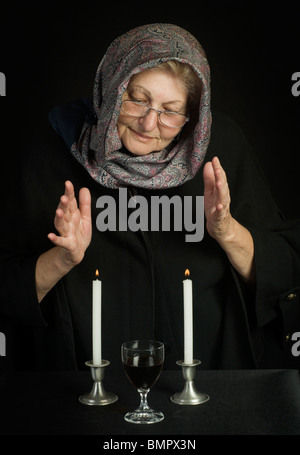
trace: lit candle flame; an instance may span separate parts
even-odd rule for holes
[[[189,269],[186,269],[185,272],[185,277],[189,277],[190,275],[190,273]]]
[[[97,278],[99,278],[99,271],[100,270],[96,269],[95,276]]]

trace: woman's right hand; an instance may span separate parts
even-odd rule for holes
[[[59,234],[49,233],[48,237],[55,246],[39,256],[37,260],[35,272],[36,289],[38,302],[41,302],[45,296],[63,276],[70,272],[75,266],[81,262],[90,243],[92,234],[91,211],[91,198],[90,191],[86,188],[81,188],[79,195],[79,205],[75,197],[73,184],[69,181],[65,181],[65,193],[61,198],[55,214],[54,224]]]
[[[48,237],[51,241],[59,250],[61,256],[61,260],[70,267],[74,267],[81,262],[88,247],[91,241],[92,233],[91,210],[91,198],[90,191],[86,188],[81,188],[79,193],[78,204],[75,196],[73,184],[69,181],[65,181],[65,194],[61,196],[59,204],[57,208],[54,220],[54,225],[59,234],[49,233]]]

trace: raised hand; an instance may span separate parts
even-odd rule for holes
[[[86,250],[90,243],[92,234],[91,211],[91,197],[88,188],[81,188],[79,195],[79,203],[78,205],[74,192],[73,184],[69,181],[65,181],[65,193],[61,198],[55,214],[54,225],[59,234],[49,233],[48,237],[54,245],[61,249],[61,257],[68,265],[73,266],[79,264],[82,260]]]
[[[232,216],[230,210],[230,205],[231,199],[226,174],[218,158],[214,157],[211,162],[206,163],[203,170],[204,186],[204,207],[206,219],[206,225],[208,233],[217,241],[226,253],[231,264],[245,281],[252,284],[255,282],[254,251],[254,245],[251,233],[234,218]]]
[[[54,224],[59,234],[49,233],[48,237],[55,246],[39,256],[36,264],[35,275],[37,299],[40,303],[45,296],[60,279],[82,261],[86,250],[90,243],[92,234],[91,211],[91,196],[88,188],[82,188],[79,193],[79,206],[75,197],[73,184],[69,181],[65,181],[65,193],[61,198],[55,214]]]
[[[218,158],[214,157],[211,162],[207,162],[204,167],[203,173],[204,181],[204,206],[207,230],[212,237],[221,242],[230,238],[232,231],[232,219],[230,211],[230,201],[231,203],[230,194],[226,174],[220,163]]]

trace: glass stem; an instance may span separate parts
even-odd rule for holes
[[[150,409],[147,400],[147,396],[150,389],[138,389],[138,391],[140,395],[140,404],[139,409],[142,411],[147,411]]]

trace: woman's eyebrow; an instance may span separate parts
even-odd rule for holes
[[[150,92],[142,86],[136,85],[132,86],[128,86],[127,90],[129,93],[132,92],[136,91],[141,92],[147,95],[147,96],[151,96],[151,92]]]
[[[136,91],[140,93],[142,93],[148,96],[149,97],[151,97],[151,92],[146,89],[145,87],[139,85],[135,85],[127,88],[127,92],[130,94],[132,94]],[[163,105],[175,104],[179,104],[181,108],[184,107],[184,104],[182,100],[171,100],[163,103]]]

